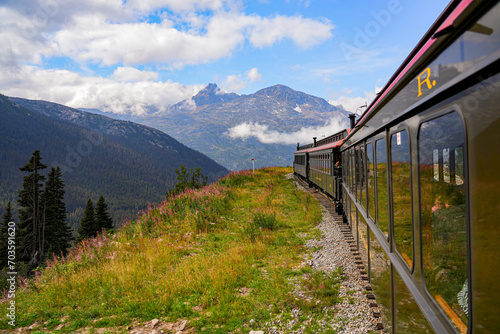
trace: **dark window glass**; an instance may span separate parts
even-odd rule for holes
[[[395,301],[396,326],[395,331],[396,333],[417,334],[433,334],[434,330],[430,326],[428,322],[419,307],[410,291],[396,270],[394,270]]]
[[[364,147],[365,146],[361,145],[357,147],[358,166],[357,171],[357,190],[358,188],[357,195],[358,200],[366,209],[366,204],[364,203],[364,199],[366,196],[366,175],[365,171],[364,152]]]
[[[347,173],[348,167],[347,169],[348,164],[347,163],[346,152],[343,152],[342,155],[342,161],[344,165],[343,167],[342,165],[342,176],[343,180],[347,180]]]
[[[367,179],[368,195],[368,209],[369,215],[373,220],[375,217],[375,193],[374,170],[374,163],[373,150],[372,143],[367,143],[366,148]]]
[[[354,170],[354,150],[352,147],[349,151],[349,155],[350,173],[350,191],[355,194],[354,179],[355,181]]]
[[[393,206],[394,235],[396,248],[411,269],[413,265],[413,235],[412,212],[411,187],[410,148],[408,134],[405,130],[392,135],[391,140],[391,156],[392,162],[391,167]]]
[[[461,119],[457,113],[451,113],[422,124],[420,130],[419,139],[420,195],[424,275],[427,289],[457,328],[461,331],[467,330],[469,302],[466,224],[467,209],[466,204],[466,178],[464,174],[464,148],[465,136]]]
[[[350,212],[351,216],[350,223],[350,227],[353,234],[354,239],[357,246],[358,241],[358,237],[357,220],[357,209],[354,201],[351,200],[350,203]]]
[[[370,268],[369,267],[368,241],[368,226],[365,220],[361,214],[359,210],[357,210],[358,224],[358,228],[359,246],[358,251],[359,249],[360,256],[366,269]]]
[[[381,231],[388,237],[388,209],[387,186],[387,159],[385,139],[381,139],[376,141],[376,179],[377,181],[376,186],[377,208],[377,223]]]
[[[355,192],[354,191],[354,195],[356,199],[358,198],[359,190],[359,184],[358,186],[359,178],[359,146],[355,147],[353,152],[354,156],[353,155],[354,171],[354,180],[353,180]]]
[[[392,333],[392,298],[391,275],[391,266],[389,258],[386,254],[374,233],[370,229],[370,237],[369,241],[370,245],[370,283],[373,288],[373,292],[376,297],[377,302],[381,315],[382,322],[387,333]]]

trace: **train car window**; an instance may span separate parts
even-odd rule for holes
[[[362,216],[360,211],[358,209],[357,213],[358,221],[358,227],[359,245],[358,249],[364,266],[368,271],[369,265],[369,260],[370,254],[369,256],[368,241],[369,243],[368,234],[368,226],[363,216]]]
[[[352,163],[353,161],[353,193],[355,196],[356,199],[358,195],[357,194],[358,189],[357,184],[359,176],[359,163],[358,158],[359,160],[358,153],[358,147],[355,147],[353,150]]]
[[[392,161],[391,166],[392,192],[394,236],[396,248],[407,264],[411,269],[413,266],[413,224],[412,213],[411,180],[410,147],[408,132],[404,130],[391,135],[391,157]]]
[[[348,157],[348,151],[344,151],[343,153],[342,151],[342,165],[343,163],[342,170],[342,181],[344,186],[348,188]],[[347,195],[346,191],[344,187],[341,187],[342,191],[342,198],[343,208],[344,212],[347,212]]]
[[[376,297],[377,302],[383,324],[387,333],[392,333],[392,294],[391,271],[391,267],[390,260],[375,234],[370,230],[369,244],[370,262],[370,283],[373,289],[373,293]]]
[[[349,189],[352,194],[354,191],[354,181],[353,183],[354,177],[354,168],[353,155],[354,149],[352,148],[350,149],[349,150],[349,171],[350,169],[349,176]]]
[[[353,150],[352,162],[353,164],[353,194],[356,199],[357,199],[357,189],[358,169],[358,149],[356,146]]]
[[[357,165],[357,196],[358,200],[362,205],[362,206],[366,208],[366,204],[364,202],[364,197],[366,197],[366,182],[365,180],[366,178],[364,158],[364,144],[357,146],[358,167]]]
[[[347,173],[348,169],[347,167],[348,165],[347,154],[346,152],[342,152],[342,161],[344,165],[342,169],[342,177],[344,181],[347,181]],[[347,186],[347,183],[346,184]]]
[[[394,269],[394,275],[393,275],[395,291],[394,290],[395,308],[395,333],[429,334],[435,333],[433,329],[430,326],[415,300],[412,294],[399,274]]]
[[[388,237],[388,209],[387,186],[387,159],[385,139],[381,139],[376,141],[376,151],[375,155],[376,159],[375,163],[376,169],[376,183],[377,213],[377,217],[376,221],[381,231]]]
[[[327,171],[329,175],[332,175],[332,168],[331,159],[332,155],[330,154],[328,154],[327,157],[327,163],[328,167]]]
[[[356,243],[356,246],[358,246],[358,241],[357,214],[357,209],[354,201],[352,199],[350,202],[350,211],[351,215],[350,226],[354,239]]]
[[[366,144],[366,154],[367,176],[368,198],[368,213],[371,218],[375,221],[375,194],[374,171],[374,166],[373,147],[371,142]]]
[[[465,135],[462,121],[457,113],[450,113],[422,124],[420,128],[419,141],[420,197],[423,264],[425,282],[428,291],[461,333],[467,332],[469,303],[467,247],[467,220],[466,193],[464,167],[464,151]]]

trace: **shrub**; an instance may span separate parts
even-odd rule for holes
[[[277,229],[277,225],[276,214],[254,213],[253,218],[253,224],[254,224],[258,227],[263,229],[272,230],[270,231]]]

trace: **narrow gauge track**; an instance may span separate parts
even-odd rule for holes
[[[374,325],[372,330],[377,330],[386,333],[384,330],[384,326],[382,322],[380,310],[375,297],[372,286],[370,285],[366,267],[363,261],[350,227],[349,227],[342,215],[337,214],[335,203],[332,199],[322,191],[315,188],[309,187],[309,183],[302,178],[294,174],[295,181],[316,198],[328,212],[333,219],[333,223],[336,224],[342,235],[347,245],[356,269],[357,269],[357,275],[362,282],[361,284],[365,292],[366,301],[371,310],[371,315],[374,320]]]

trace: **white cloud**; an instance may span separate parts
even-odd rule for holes
[[[258,69],[254,67],[250,70],[246,72],[247,77],[249,78],[251,82],[259,81],[262,79],[262,75],[258,72]]]
[[[238,92],[247,87],[253,82],[262,80],[262,75],[258,71],[258,69],[254,67],[245,73],[247,77],[243,78],[240,74],[228,75],[222,83],[220,84],[223,91],[228,92]]]
[[[242,79],[240,75],[230,75],[228,76],[227,76],[223,83],[221,85],[222,89],[226,92],[238,92],[243,89],[247,86],[247,82],[246,82]]]
[[[282,16],[265,17],[243,13],[242,0],[91,0],[81,1],[59,0],[0,0],[0,67],[0,91],[5,94],[29,98],[38,98],[65,104],[75,107],[104,108],[119,112],[131,109],[136,113],[142,112],[146,103],[161,105],[176,103],[193,95],[203,86],[186,86],[169,81],[158,81],[160,77],[156,71],[139,70],[135,67],[170,69],[178,69],[188,65],[202,64],[229,57],[247,44],[251,47],[267,47],[284,40],[292,41],[301,48],[308,48],[323,42],[332,36],[333,25],[328,21],[315,20],[298,16]],[[256,67],[247,72],[227,77],[225,83],[227,89],[237,91],[262,78]],[[119,66],[107,79],[92,72],[89,67],[99,72],[100,68]],[[70,63],[71,71],[57,68]],[[150,16],[156,19],[155,23],[148,21]],[[87,71],[88,77],[78,74]]]
[[[188,86],[169,81],[163,82],[142,81],[130,82],[119,82],[110,78],[94,77],[83,77],[73,72],[65,70],[45,70],[32,66],[24,66],[11,71],[3,71],[0,81],[0,87],[2,87],[2,94],[9,96],[23,97],[31,99],[41,99],[58,103],[77,108],[79,107],[94,108],[121,114],[129,113],[138,115],[146,113],[146,106],[155,106],[161,110],[170,105],[191,97],[205,86],[197,85]]]
[[[333,117],[322,126],[312,127],[303,127],[298,131],[287,133],[280,132],[270,129],[268,125],[264,125],[257,123],[242,123],[229,129],[227,135],[234,139],[238,138],[247,139],[251,137],[255,137],[261,142],[267,144],[296,144],[297,142],[304,143],[311,143],[313,137],[329,136],[347,127],[345,119],[338,117]]]
[[[162,8],[168,8],[173,11],[177,12],[181,11],[196,10],[215,10],[222,9],[225,4],[232,6],[231,1],[217,0],[131,0],[126,3],[133,8],[139,10],[147,11],[151,11]]]
[[[366,108],[359,108],[366,104],[367,106],[370,105],[371,101],[376,97],[376,93],[380,91],[381,87],[376,87],[374,91],[370,92],[364,92],[364,96],[352,96],[352,91],[347,89],[339,94],[332,95],[330,100],[328,102],[335,106],[340,106],[347,111],[351,113],[356,113],[356,110],[360,114],[366,110]]]
[[[250,27],[250,40],[253,45],[257,47],[263,47],[272,45],[277,42],[287,38],[293,40],[299,47],[308,48],[323,42],[332,36],[331,31],[334,27],[332,23],[326,20],[322,22],[298,16],[292,17],[278,15],[273,18],[267,18],[253,17],[253,23]]]
[[[43,17],[39,22],[13,9],[0,7],[0,41],[14,44],[10,40],[16,41],[17,47],[10,48],[14,56],[35,63],[41,59],[57,55],[67,56],[80,62],[91,62],[106,66],[122,64],[127,66],[148,63],[169,64],[176,67],[180,67],[190,64],[201,64],[229,56],[248,39],[254,47],[267,47],[285,39],[293,40],[299,47],[307,48],[322,42],[331,37],[332,23],[299,17],[278,16],[269,18],[222,10],[216,11],[210,16],[193,13],[182,16],[175,16],[171,19],[165,18],[159,23],[152,23],[141,21],[142,17],[132,10],[127,10],[127,3],[121,7],[115,0],[109,6],[87,5],[79,5],[72,11],[61,5],[55,9],[52,17],[42,11]],[[220,1],[190,2],[186,6],[194,6],[196,2],[202,7],[211,9],[221,7]],[[183,2],[169,1],[150,1],[146,4],[155,7],[169,3],[173,6]],[[62,18],[62,13],[68,14]]]
[[[158,80],[158,73],[149,71],[143,71],[130,67],[118,67],[110,78],[117,81],[126,82],[149,81],[154,81]]]

